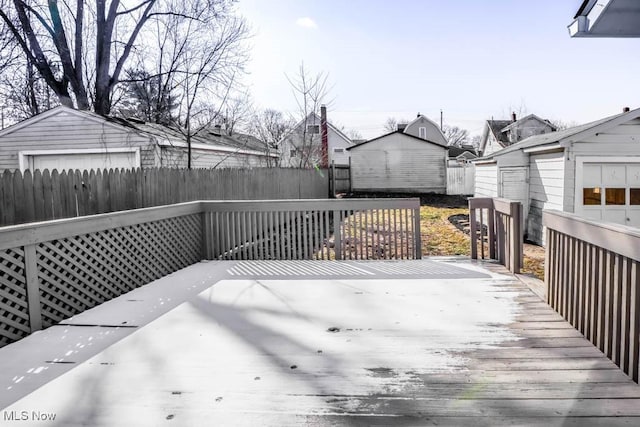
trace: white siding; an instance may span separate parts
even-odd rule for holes
[[[529,189],[530,204],[527,225],[527,233],[529,240],[540,244],[544,244],[544,234],[542,224],[542,213],[543,209],[550,209],[563,210],[565,192],[564,185],[565,164],[563,151],[556,153],[533,155],[530,156],[530,165],[529,174],[530,178]]]
[[[0,170],[8,169],[13,170],[19,168],[18,151],[50,150],[89,149],[103,150],[108,148],[141,147],[141,167],[151,167],[155,165],[155,144],[151,138],[104,123],[62,110],[55,114],[32,122],[26,126],[17,129],[4,135],[0,141]]]
[[[485,148],[484,152],[482,153],[484,157],[485,156],[489,155],[504,148],[496,139],[490,131],[489,134]]]
[[[498,189],[497,185],[498,181],[497,172],[497,164],[475,164],[475,186],[474,197],[497,197],[498,193]]]
[[[366,143],[351,150],[352,186],[355,191],[435,192],[444,194],[446,190],[446,173],[445,169],[447,152],[445,148],[428,142],[424,142],[401,133],[393,133],[377,140]]]
[[[238,168],[261,167],[266,166],[266,157],[244,154],[212,151],[197,149],[192,149],[192,168]],[[183,148],[169,147],[162,147],[161,154],[161,164],[158,166],[176,168],[185,168],[188,166],[187,157],[187,150]]]
[[[426,132],[425,139],[444,145],[449,145],[446,139],[443,135],[439,128],[434,122],[427,118],[422,116],[412,122],[405,128],[404,133],[406,133],[420,138],[420,128],[424,127]]]

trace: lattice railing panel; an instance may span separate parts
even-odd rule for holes
[[[26,336],[30,333],[29,319],[27,301],[24,256],[24,251],[20,248],[0,250],[0,347]]]
[[[201,259],[201,221],[199,215],[195,214],[72,237],[39,244],[36,248],[40,286],[40,298],[44,328],[48,326],[194,263]]]

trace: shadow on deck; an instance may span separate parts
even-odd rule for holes
[[[51,425],[155,425],[172,422],[178,425],[199,425],[204,421],[218,425],[635,425],[640,424],[640,388],[516,277],[497,264],[455,259],[431,259],[411,261],[223,261],[198,263],[135,290],[1,349],[0,405],[8,415],[35,411],[57,414]]]

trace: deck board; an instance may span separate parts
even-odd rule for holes
[[[19,355],[22,347],[41,358],[42,365],[52,367],[50,378],[38,384],[29,376],[33,390],[24,390],[3,411],[54,411],[58,417],[54,425],[202,425],[202,419],[213,425],[532,425],[593,426],[640,425],[640,388],[518,279],[495,265],[443,261],[413,261],[412,274],[393,276],[399,264],[351,263],[359,269],[377,274],[354,276],[350,267],[346,276],[256,277],[260,264],[233,268],[233,275],[223,273],[236,263],[202,263],[183,270],[41,333],[52,344],[59,333],[81,330],[101,333],[97,351],[79,351],[57,359],[70,365],[46,364],[47,349],[36,350],[38,334],[0,350],[0,358]],[[445,272],[447,265],[469,270],[458,278]],[[420,269],[438,272],[429,279],[415,277]],[[114,329],[114,340],[107,346],[103,331]],[[286,264],[288,274],[293,275],[294,262]],[[133,328],[115,328],[124,321]],[[14,362],[12,369],[19,372],[19,362]]]

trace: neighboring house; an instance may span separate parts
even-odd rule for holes
[[[104,117],[91,112],[59,106],[0,131],[0,170],[51,169],[78,169],[150,167],[187,167],[187,143],[185,137],[178,131],[162,125],[147,123],[140,120]],[[228,167],[251,167],[264,166],[268,157],[261,141],[246,135],[240,135],[236,138],[220,134],[217,129],[192,138],[192,168]]]
[[[464,146],[460,147],[452,146],[448,146],[448,167],[460,167],[470,163],[470,162],[478,157],[473,146]]]
[[[405,133],[442,145],[448,145],[448,141],[437,124],[418,112],[416,119],[405,125],[398,125],[398,130],[401,130]]]
[[[548,133],[556,130],[556,127],[547,120],[542,119],[533,114],[528,115],[518,120],[515,113],[512,113],[512,120],[487,120],[485,124],[479,147],[479,152],[485,156],[503,149],[524,139],[530,136]]]
[[[568,26],[569,32],[572,37],[640,37],[640,3],[636,0],[584,0],[574,18],[573,22]]]
[[[543,244],[542,209],[553,209],[577,214],[590,219],[612,222],[640,228],[640,108],[629,112],[627,108],[624,113],[560,131],[530,137],[475,161],[476,173],[475,197],[503,197],[523,202],[528,239]]]
[[[280,154],[280,166],[285,167],[312,167],[316,165],[322,165],[322,118],[312,111],[307,117],[296,124],[281,140],[278,144],[278,150]],[[355,144],[346,135],[329,122],[325,120],[327,128],[328,166],[333,162],[337,165],[349,165],[349,154],[347,149]]]
[[[446,190],[446,180],[447,148],[446,143],[440,143],[417,137],[412,134],[399,130],[351,147],[347,150],[351,156],[351,183],[353,191],[370,192],[384,192],[439,193],[444,194]]]

